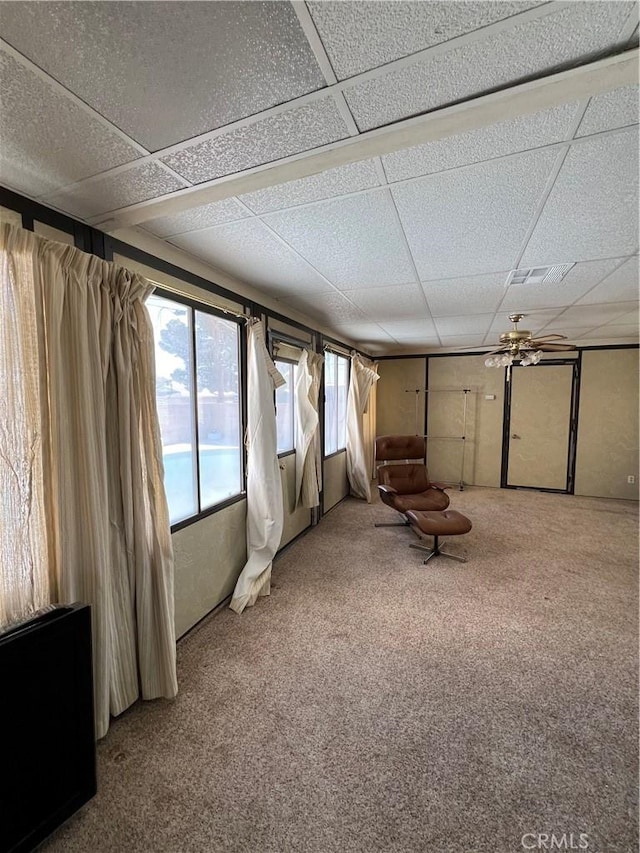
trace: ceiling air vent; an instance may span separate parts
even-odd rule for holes
[[[552,266],[517,269],[510,272],[506,282],[506,286],[515,285],[533,285],[545,283],[559,283],[573,267],[576,263],[567,263]]]

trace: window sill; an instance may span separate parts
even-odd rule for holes
[[[197,514],[176,522],[171,525],[171,532],[172,534],[181,530],[234,504],[246,499],[246,492],[242,492],[230,497],[221,502],[214,505],[203,510]]]
[[[280,459],[295,454],[295,448],[293,449],[279,452],[278,455],[278,459]]]
[[[324,460],[327,460],[346,452],[346,446],[345,448],[341,448],[334,452],[330,454],[326,455],[323,456]]]

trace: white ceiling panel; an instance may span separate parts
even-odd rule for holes
[[[437,332],[433,320],[429,318],[419,319],[413,319],[381,321],[380,324],[384,330],[397,340],[404,340],[409,338],[419,340],[428,339],[437,341]]]
[[[173,192],[186,186],[184,182],[177,179],[155,162],[148,162],[129,169],[118,174],[82,184],[74,189],[52,194],[45,201],[76,216],[85,218],[108,212],[132,204]]]
[[[621,303],[616,303],[609,305],[599,305],[575,306],[568,308],[545,326],[545,331],[564,331],[565,326],[575,330],[583,327],[590,328],[609,323],[624,315],[634,308],[635,304]]]
[[[338,79],[344,79],[488,25],[496,21],[516,14],[538,4],[523,2],[428,2],[370,2],[363,0],[356,2],[326,2],[307,2],[308,6]]]
[[[402,286],[369,288],[349,290],[347,294],[348,298],[361,309],[370,320],[381,321],[394,319],[428,317],[429,311],[422,291],[418,284],[409,284]]]
[[[605,303],[631,301],[639,297],[639,267],[638,256],[634,256],[618,266],[610,275],[578,301],[581,304]]]
[[[469,334],[465,335],[439,336],[443,347],[458,347],[479,346],[483,346],[484,336],[482,335],[476,335]]]
[[[505,294],[505,284],[508,272],[498,272],[485,275],[425,282],[422,284],[433,317],[444,316],[457,316],[463,308],[465,313],[478,314],[494,312]]]
[[[276,114],[187,147],[162,160],[193,183],[199,183],[273,161],[345,138],[350,134],[332,96]]]
[[[321,173],[243,195],[238,198],[255,213],[260,214],[343,195],[378,186],[380,185],[380,178],[377,171],[375,160],[366,160],[334,168]]]
[[[434,321],[438,334],[441,338],[446,337],[466,335],[481,335],[483,339],[489,329],[495,314],[491,314],[465,315],[442,317],[434,317]]]
[[[264,220],[340,289],[346,290],[371,286],[404,284],[412,280],[415,276],[388,191],[381,189],[346,198],[325,201],[265,216]]]
[[[2,5],[2,37],[149,150],[156,150],[318,89],[326,84],[290,3],[273,2],[114,2],[100,3],[54,2],[40,3],[19,2]]]
[[[258,219],[247,219],[206,230],[176,236],[169,241],[217,267],[227,271],[242,280],[278,297],[290,293],[307,294],[331,290],[331,286],[313,269],[272,234]]]
[[[610,325],[634,325],[638,326],[640,316],[639,307],[632,308],[630,307],[624,314],[610,321]]]
[[[482,128],[395,152],[382,158],[388,181],[393,182],[434,173],[459,166],[483,161],[561,141],[567,137],[578,106],[578,102],[571,102],[560,106]]]
[[[593,97],[590,101],[577,133],[579,137],[638,123],[638,85],[616,89],[604,94]]]
[[[244,218],[250,215],[233,197],[221,201],[195,207],[172,216],[160,217],[144,222],[143,227],[158,236],[164,237],[209,227]]]
[[[96,118],[45,83],[42,78],[31,72],[5,52],[0,50],[0,77],[2,81],[0,135],[0,180],[5,181],[17,190],[33,196],[41,195],[105,170],[133,160],[140,156],[138,150],[109,130]]]
[[[521,79],[611,48],[616,45],[619,33],[635,5],[629,2],[575,2],[552,14],[519,24],[488,37],[435,55],[382,76],[364,81],[345,90],[345,96],[360,130],[367,130],[436,108]]]
[[[307,297],[287,297],[284,301],[301,311],[324,322],[329,322],[333,325],[343,325],[366,320],[363,312],[349,301],[346,296],[334,291],[329,293],[312,294]]]
[[[624,325],[612,324],[607,324],[594,329],[590,330],[581,336],[586,339],[596,339],[600,340],[615,339],[624,339],[628,341],[638,341],[639,331],[637,324]]]
[[[539,149],[499,161],[494,161],[418,179],[412,182],[393,186],[392,191],[421,280],[425,281],[479,274],[498,269],[509,269],[514,261],[557,156],[554,150]]]
[[[553,307],[566,307],[573,304],[612,272],[620,264],[620,259],[609,259],[576,264],[560,283],[545,283],[529,285],[511,285],[506,291],[502,302],[499,307],[501,311],[529,311],[540,308]]]
[[[631,128],[608,135],[592,137],[572,145],[522,258],[520,266],[532,266],[626,255],[636,251],[638,238],[638,128]]]
[[[393,344],[393,337],[388,334],[376,323],[361,322],[359,323],[349,323],[331,324],[335,334],[338,338],[344,337],[354,341],[361,342],[365,341],[378,344]]]

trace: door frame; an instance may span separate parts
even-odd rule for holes
[[[578,350],[577,359],[557,358],[541,361],[536,366],[529,366],[529,369],[537,370],[546,366],[568,365],[573,367],[567,463],[566,489],[541,488],[529,486],[508,485],[508,471],[511,425],[512,384],[508,379],[508,373],[505,369],[504,388],[504,401],[501,472],[501,488],[526,490],[565,494],[574,494],[579,404],[582,351]],[[511,370],[522,369],[520,364],[513,364]]]

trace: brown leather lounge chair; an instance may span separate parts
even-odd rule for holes
[[[426,442],[423,436],[403,435],[378,436],[375,441],[375,446],[378,480],[378,489],[383,502],[404,516],[407,511],[439,511],[447,508],[450,501],[444,490],[447,486],[443,483],[430,482],[425,462]],[[409,521],[405,518],[404,522],[378,523],[375,527],[408,525]]]

